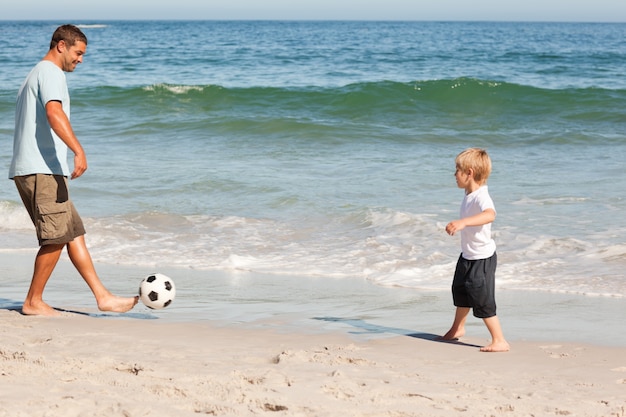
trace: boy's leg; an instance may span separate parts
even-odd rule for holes
[[[501,328],[499,320],[497,316],[493,316],[488,318],[483,319],[490,333],[492,338],[492,342],[490,345],[482,347],[480,350],[483,352],[505,352],[510,350],[510,347],[508,343],[505,339]]]
[[[509,345],[504,337],[499,320],[496,314],[495,289],[495,275],[497,264],[497,254],[495,253],[489,258],[479,261],[480,268],[477,269],[477,274],[484,274],[484,285],[475,295],[476,303],[474,309],[474,314],[478,317],[482,318],[492,338],[492,343],[479,349],[484,352],[502,352],[510,350]]]
[[[437,339],[439,340],[456,340],[465,334],[465,323],[468,315],[471,309],[470,304],[465,286],[465,277],[471,263],[464,259],[461,254],[457,261],[452,286],[452,291],[453,301],[456,308],[454,321],[451,327],[445,335]]]
[[[83,236],[83,235],[77,237],[71,242],[67,244],[68,252],[70,259],[95,296],[98,307],[101,311],[126,312],[132,309],[138,303],[138,297],[119,297],[112,294],[104,287],[97,274]]]
[[[43,293],[46,285],[59,259],[64,246],[62,243],[56,245],[45,245],[40,248],[35,260],[34,270],[30,287],[22,308],[22,313],[26,315],[34,315],[57,316],[61,314],[43,301]]]
[[[438,340],[457,340],[465,334],[465,323],[467,318],[470,311],[470,307],[457,307],[453,324],[447,333]]]

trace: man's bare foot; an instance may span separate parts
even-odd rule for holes
[[[116,296],[112,294],[98,301],[98,306],[99,310],[109,312],[114,312],[123,313],[128,311],[132,309],[138,302],[139,296],[131,297],[122,297]]]
[[[61,316],[61,313],[53,308],[43,301],[39,302],[29,302],[25,301],[22,308],[22,314],[27,315],[38,315],[52,317],[56,317]]]
[[[499,342],[495,342],[487,346],[480,348],[481,353],[482,352],[506,352],[510,350],[510,347],[507,341],[501,341]]]

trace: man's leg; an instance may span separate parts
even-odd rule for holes
[[[46,285],[60,257],[62,251],[65,245],[61,244],[54,245],[45,245],[41,247],[36,257],[35,262],[33,275],[30,287],[22,308],[22,313],[26,315],[35,315],[56,316],[61,314],[43,301],[43,293]]]
[[[114,295],[109,292],[102,283],[97,274],[83,235],[77,237],[71,242],[67,244],[68,254],[72,262],[95,296],[98,307],[101,311],[126,312],[132,309],[138,303],[138,297],[119,297]]]

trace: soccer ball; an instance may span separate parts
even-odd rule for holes
[[[176,291],[174,283],[171,278],[159,273],[155,273],[148,276],[141,281],[139,289],[139,295],[140,299],[145,306],[152,309],[161,309],[169,306],[175,297]]]

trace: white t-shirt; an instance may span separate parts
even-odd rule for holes
[[[53,131],[48,122],[45,109],[45,105],[50,101],[61,101],[64,112],[69,119],[70,113],[70,101],[65,74],[58,66],[48,60],[41,60],[31,71],[26,78],[18,93],[16,108],[13,157],[9,172],[9,178],[39,173],[44,174],[55,174],[69,176],[70,172],[67,161],[67,146]]]
[[[461,231],[461,240],[462,254],[463,258],[470,260],[485,259],[490,257],[496,252],[496,245],[491,236],[491,223],[480,226],[468,226]],[[477,190],[465,196],[462,203],[460,212],[461,218],[469,217],[480,213],[487,209],[493,209],[495,212],[495,206],[488,192],[488,187],[484,185]]]

